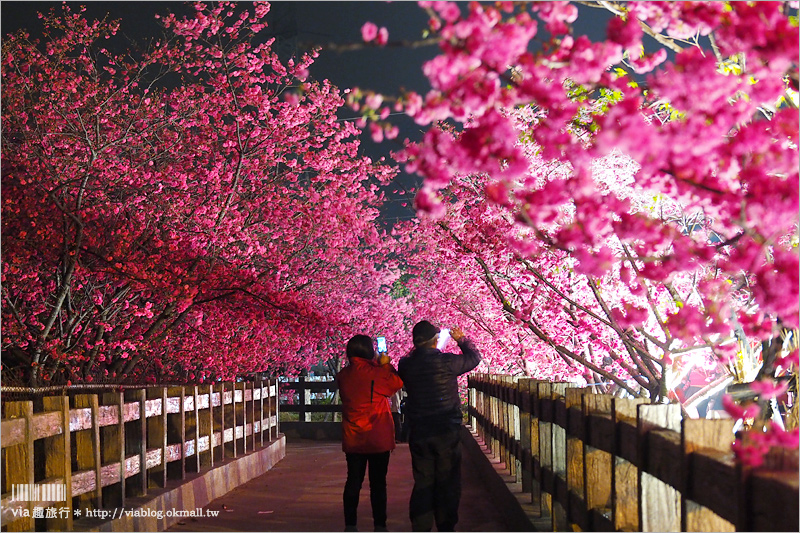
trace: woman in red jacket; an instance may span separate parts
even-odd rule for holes
[[[345,523],[345,531],[357,531],[357,510],[360,492],[368,464],[371,502],[375,531],[386,531],[386,509],[387,503],[386,478],[390,453],[395,447],[394,425],[388,398],[402,387],[402,381],[385,355],[377,362],[372,339],[365,335],[356,335],[348,341],[346,349],[349,364],[338,373],[337,378],[342,404],[342,418],[343,450],[346,455],[348,471],[343,496]]]

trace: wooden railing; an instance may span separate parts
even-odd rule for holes
[[[97,394],[63,393],[57,396],[37,396],[29,401],[6,401],[8,394],[4,395],[2,405],[2,526],[10,531],[34,529],[34,506],[58,508],[56,515],[41,517],[47,530],[73,530],[73,509],[103,509],[124,507],[131,499],[146,496],[149,491],[166,487],[168,479],[185,479],[187,472],[205,471],[226,460],[244,455],[266,445],[278,437],[278,412],[277,381],[222,383],[200,386],[152,387],[133,389],[107,389]],[[41,500],[42,494],[51,494],[46,489],[29,501],[17,501],[12,492],[24,487],[42,487],[64,486],[65,496],[59,501]]]
[[[335,380],[310,380],[301,376],[295,381],[283,381],[279,382],[281,400],[280,408],[283,415],[281,426],[283,432],[290,438],[295,437],[323,440],[331,440],[341,439],[341,422],[335,413],[340,413],[342,409],[341,403],[322,402],[312,396],[324,394],[325,398],[329,398],[339,389]],[[323,420],[319,419],[323,417],[312,417],[316,413],[330,414]],[[297,421],[290,419],[290,413],[297,413]],[[285,401],[290,394],[293,398],[294,401]]]
[[[469,414],[472,427],[522,486],[523,493],[530,493],[533,515],[549,519],[553,531],[577,530],[590,531],[798,531],[798,473],[797,450],[772,450],[764,467],[754,470],[735,465],[730,446],[734,438],[732,419],[703,420],[682,418],[678,404],[654,405],[638,400],[595,394],[568,384],[477,374],[469,378]]]
[[[322,403],[313,399],[311,395],[322,393],[335,393],[338,389],[338,384],[333,379],[323,380],[309,380],[301,375],[296,381],[283,381],[279,382],[280,391],[282,395],[290,391],[296,392],[298,396],[298,402],[281,402],[281,411],[285,413],[298,413],[298,422],[312,422],[312,413],[334,413],[341,412],[342,409],[340,403]]]

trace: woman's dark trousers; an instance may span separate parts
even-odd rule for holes
[[[387,518],[387,495],[386,480],[390,451],[370,454],[346,453],[347,467],[347,478],[343,495],[345,526],[357,526],[357,512],[360,492],[367,468],[369,466],[370,499],[375,528],[385,528]]]

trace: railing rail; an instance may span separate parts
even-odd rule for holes
[[[564,383],[554,383],[505,376],[474,374],[469,378],[469,416],[472,427],[522,486],[523,492],[530,493],[534,514],[550,519],[553,531],[571,530],[576,527],[584,531],[798,531],[798,466],[796,450],[772,450],[764,467],[754,470],[735,464],[730,446],[734,438],[732,419],[702,420],[683,418],[678,405],[656,405],[599,394]]]
[[[131,498],[146,496],[149,490],[165,488],[168,479],[185,479],[187,472],[202,472],[227,459],[241,456],[267,445],[278,436],[278,389],[276,380],[217,383],[211,385],[156,387],[111,391],[100,394],[65,394],[39,397],[34,401],[2,401],[2,517],[2,526],[11,531],[33,530],[36,518],[42,519],[47,530],[73,530],[73,510],[100,509],[124,507]],[[59,501],[42,500],[52,486],[63,486],[64,493],[56,491]],[[34,507],[52,507],[60,512],[35,518]],[[29,491],[27,498],[14,497],[23,489]]]

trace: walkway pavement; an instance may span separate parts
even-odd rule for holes
[[[285,458],[269,471],[210,503],[206,509],[220,512],[217,517],[190,518],[179,522],[167,531],[260,531],[264,532],[287,531],[326,532],[343,530],[342,492],[346,474],[346,461],[339,442],[296,439],[287,442]],[[472,462],[476,460],[465,453],[462,468],[463,487],[459,522],[456,529],[460,531],[512,531],[513,526],[501,510],[503,505],[494,505],[495,498],[480,479],[478,465]],[[412,531],[408,515],[408,503],[413,484],[411,473],[411,459],[407,444],[399,444],[391,456],[388,473],[388,531]],[[359,530],[373,531],[369,500],[368,481],[364,481],[359,508]]]

